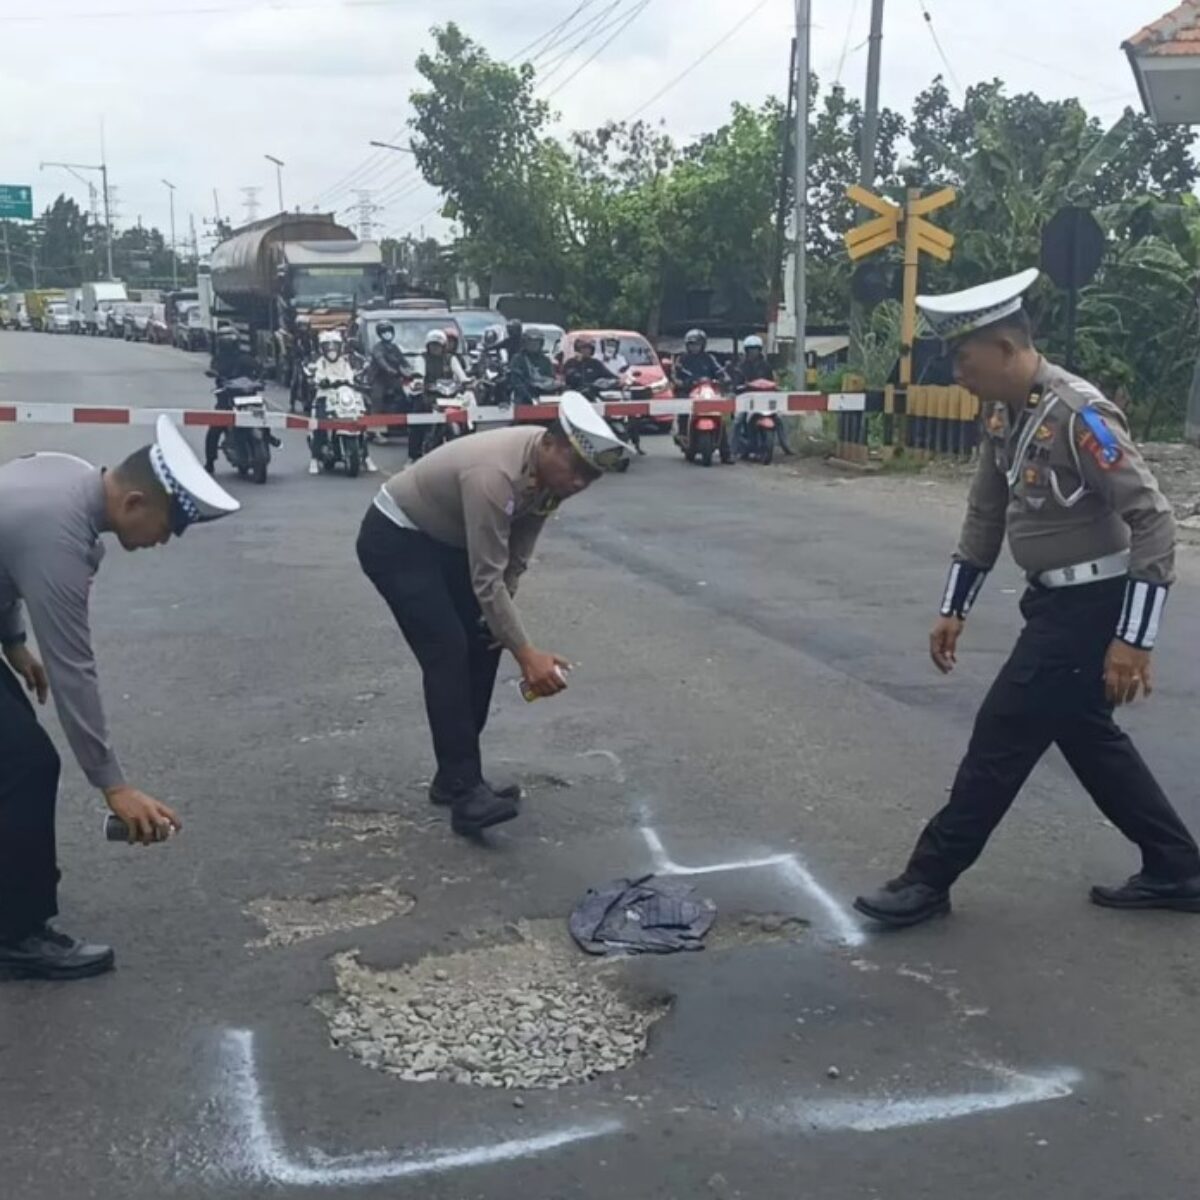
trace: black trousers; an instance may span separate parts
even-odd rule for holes
[[[57,870],[55,832],[55,807],[61,762],[50,738],[40,725],[18,678],[0,662],[0,939],[21,938],[57,914]]]
[[[408,429],[408,458],[411,463],[420,459],[424,454],[426,441],[432,426],[425,424],[409,424]],[[426,414],[433,412],[433,403],[427,394],[414,399],[410,411],[414,413]]]
[[[1144,873],[1164,880],[1200,875],[1200,856],[1195,842],[1130,740],[1113,721],[1113,707],[1104,696],[1103,661],[1117,625],[1124,594],[1123,578],[1053,591],[1034,587],[1025,593],[1020,608],[1027,622],[1010,657],[993,684],[977,716],[967,753],[959,768],[948,804],[928,823],[914,850],[905,874],[934,886],[948,886],[974,862],[1037,762],[1052,743],[1057,744],[1078,779],[1105,817],[1142,850]]]
[[[466,551],[445,545],[419,532],[401,528],[372,506],[363,520],[357,543],[358,558],[364,571],[388,605],[422,670],[425,704],[437,762],[437,785],[455,791],[468,789],[483,779],[479,739],[487,721],[501,654],[492,642],[472,587]]]
[[[205,436],[205,466],[210,467],[215,465],[219,450],[222,436],[226,430],[221,426],[209,426]],[[232,411],[234,406],[231,398],[219,396],[215,405],[216,411]]]

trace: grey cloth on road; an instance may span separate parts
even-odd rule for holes
[[[989,571],[998,557],[1007,527],[1010,551],[1018,566],[1030,576],[1130,550],[1129,577],[1159,585],[1171,584],[1174,576],[1175,523],[1169,504],[1129,434],[1125,415],[1088,382],[1042,359],[1028,407],[1015,415],[1003,404],[994,404],[984,411],[985,436],[958,549],[959,559]],[[1106,462],[1083,411],[1090,408],[1101,419],[1121,451],[1115,461]]]
[[[383,488],[416,529],[445,544],[467,550],[473,590],[493,636],[505,648],[515,651],[529,642],[513,597],[553,503],[537,490],[534,473],[535,451],[545,432],[539,427],[515,427],[476,434],[447,443],[388,480]]]
[[[585,952],[595,955],[615,953],[666,953],[703,949],[703,940],[718,915],[715,903],[707,898],[697,898],[691,885],[679,881],[663,880],[648,875],[636,880],[621,878],[589,890],[571,914],[568,923],[573,938]]]
[[[22,599],[27,608],[62,726],[82,770],[94,786],[105,789],[125,782],[121,767],[109,741],[91,642],[88,603],[92,579],[105,553],[99,536],[107,527],[101,470],[71,454],[45,453],[16,459],[0,467],[0,644],[23,641]]]

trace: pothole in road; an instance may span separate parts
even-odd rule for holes
[[[245,912],[260,922],[267,931],[263,938],[247,943],[251,947],[280,947],[332,933],[375,925],[397,916],[407,915],[416,905],[415,897],[399,888],[396,880],[376,884],[366,888],[323,896],[290,898],[264,897],[253,900],[246,906]]]
[[[494,1088],[555,1088],[626,1068],[645,1053],[650,1027],[670,1009],[669,996],[637,996],[622,986],[617,965],[584,961],[556,921],[519,923],[519,940],[511,944],[493,944],[450,955],[432,955],[399,969],[377,970],[362,965],[353,952],[334,957],[338,994],[316,1002],[328,1019],[332,1042],[367,1065],[415,1082],[440,1081]]]

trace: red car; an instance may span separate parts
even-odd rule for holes
[[[637,331],[602,329],[598,330],[575,330],[568,332],[555,352],[559,365],[575,355],[575,340],[584,336],[594,341],[597,357],[603,358],[603,341],[615,339],[618,343],[617,364],[623,371],[622,378],[627,387],[649,389],[651,399],[671,399],[673,395],[672,385],[665,372],[659,356],[645,337]],[[663,430],[669,431],[673,418],[669,415],[646,417],[647,425],[652,424]]]

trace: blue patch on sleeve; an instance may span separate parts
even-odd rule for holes
[[[1122,458],[1122,450],[1119,442],[1099,411],[1094,406],[1086,406],[1080,412],[1080,416],[1097,443],[1103,461],[1110,465],[1116,464]]]

